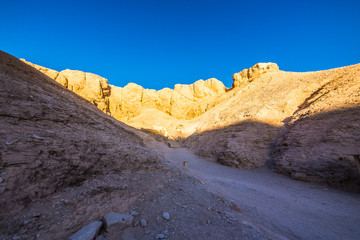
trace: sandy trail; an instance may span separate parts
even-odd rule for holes
[[[195,177],[212,190],[223,197],[236,203],[243,213],[249,217],[255,223],[286,238],[293,239],[360,239],[360,195],[337,190],[293,180],[273,172],[267,169],[245,170],[234,169],[212,162],[200,158],[185,148],[169,148],[163,144],[157,143],[151,143],[152,147],[164,156],[167,161],[189,175]],[[188,166],[183,166],[183,161],[189,162]]]

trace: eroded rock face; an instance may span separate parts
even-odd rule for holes
[[[86,99],[96,105],[99,109],[121,121],[128,123],[129,120],[139,115],[146,109],[157,109],[178,119],[191,119],[200,115],[211,108],[214,104],[210,105],[207,103],[226,92],[226,88],[222,82],[214,78],[206,80],[201,80],[189,85],[176,84],[174,90],[167,88],[158,91],[150,89],[146,89],[134,83],[129,83],[123,88],[109,85],[108,80],[95,74],[72,70],[66,70],[59,72],[31,63],[21,59],[21,60],[40,71],[61,84],[65,87],[73,91]]]
[[[183,144],[194,150],[197,155],[208,159],[212,159],[217,162],[228,166],[243,169],[252,169],[263,166],[269,158],[268,155],[271,150],[271,143],[281,129],[267,124],[249,121],[230,126],[225,128],[203,132],[204,133],[194,134],[185,140]]]
[[[328,185],[353,191],[360,191],[360,170],[357,166],[359,160],[355,157],[360,156],[360,118],[360,107],[331,111],[301,119],[288,126],[288,130],[283,138],[280,139],[274,151],[276,169],[280,172],[298,180],[315,182],[324,185]]]
[[[360,173],[358,156],[360,156],[360,73],[359,64],[341,69],[334,70],[336,77],[324,84],[300,105],[298,110],[294,113],[286,126],[286,130],[282,138],[280,138],[274,150],[275,166],[280,172],[290,176],[295,179],[320,183],[355,191],[360,191]]]
[[[95,74],[82,72],[83,71],[71,70],[68,69],[60,72],[37,65],[31,63],[21,59],[24,62],[35,68],[41,72],[45,74],[59,83],[65,87],[83,97],[92,103],[105,113],[109,113],[109,101],[108,97],[110,94],[110,87],[108,83],[108,80]]]
[[[275,63],[258,63],[249,69],[245,69],[240,72],[233,75],[233,87],[238,87],[243,86],[251,82],[254,78],[258,77],[263,74],[269,72],[275,72],[279,71],[279,66]]]

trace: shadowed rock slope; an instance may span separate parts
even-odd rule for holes
[[[1,220],[0,224],[1,232],[6,231],[6,227],[14,229],[18,221],[17,217],[21,217],[27,207],[55,193],[60,192],[69,187],[80,186],[90,179],[107,175],[125,173],[158,172],[161,167],[158,155],[154,152],[144,147],[142,140],[132,132],[130,128],[104,114],[87,101],[47,77],[30,66],[7,54],[0,52],[0,83],[1,87],[0,96],[0,136],[0,172],[1,176],[0,189],[1,198],[0,209]]]
[[[266,162],[274,163],[277,170],[296,179],[321,183],[354,191],[360,191],[360,175],[357,167],[360,148],[359,138],[360,134],[359,108],[360,102],[360,64],[324,71],[304,73],[274,72],[264,74],[254,79],[250,83],[235,88],[229,92],[233,94],[229,99],[222,102],[198,118],[199,123],[197,133],[184,140],[184,144],[194,150],[197,154],[211,158],[226,165],[241,168],[251,168],[263,166]]]

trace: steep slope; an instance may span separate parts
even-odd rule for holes
[[[264,74],[248,83],[233,89],[233,96],[217,105],[196,119],[198,127],[197,132],[184,141],[185,145],[191,148],[199,155],[213,159],[223,164],[240,168],[252,168],[262,166],[274,157],[277,170],[298,179],[323,183],[356,191],[360,190],[359,172],[355,160],[359,154],[360,145],[358,140],[360,136],[359,106],[360,98],[360,64],[351,66],[324,71],[304,73],[274,72]],[[276,141],[278,141],[274,155],[270,154],[274,147]],[[290,123],[284,128],[283,122]]]
[[[159,232],[168,238],[177,239],[217,239],[221,238],[234,239],[240,236],[244,239],[271,239],[279,234],[254,225],[229,201],[211,193],[197,181],[162,163],[161,155],[145,147],[142,139],[149,139],[148,135],[129,127],[105,114],[88,101],[65,88],[34,68],[5,53],[0,51],[0,154],[0,239],[66,239],[85,225],[100,220],[109,212],[132,213],[134,218],[133,225],[114,233],[102,229],[100,233],[108,239],[154,239]],[[165,220],[161,216],[164,211],[170,212],[171,220]],[[142,227],[139,222],[141,218],[147,219],[148,226]]]
[[[1,202],[0,213],[1,217],[0,226],[0,232],[4,232],[8,228],[16,230],[17,223],[24,215],[25,209],[31,209],[33,203],[46,199],[53,194],[72,187],[81,186],[91,179],[114,178],[111,174],[142,173],[140,172],[155,173],[162,169],[158,154],[144,147],[142,139],[135,135],[130,128],[106,115],[82,98],[73,93],[36,70],[6,53],[0,52],[0,116],[1,127],[0,132],[0,169],[1,179],[0,184]],[[121,189],[109,188],[108,182],[93,191],[98,191],[101,187],[108,188],[108,192],[119,193]],[[133,193],[127,194],[123,193],[118,196],[124,197],[131,205],[130,197],[135,197]],[[85,214],[74,219],[73,224],[82,219],[90,217]],[[91,199],[91,191],[83,194],[83,199]],[[98,210],[94,209],[90,216],[100,214]],[[113,180],[116,184],[122,184],[126,181]]]
[[[323,85],[303,102],[291,118],[286,127],[286,131],[277,144],[274,151],[275,165],[279,171],[299,180],[309,180],[323,184],[327,184],[352,190],[359,191],[360,187],[360,86],[360,69],[359,65],[346,67],[338,78],[332,80]]]

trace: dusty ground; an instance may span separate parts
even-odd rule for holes
[[[232,202],[241,210],[242,215],[249,217],[255,224],[278,234],[274,239],[282,237],[290,239],[357,239],[360,234],[359,224],[360,220],[360,195],[341,191],[322,186],[292,180],[281,175],[277,174],[266,168],[262,168],[255,170],[239,170],[220,165],[201,158],[187,149],[181,148],[168,148],[160,143],[152,147],[163,153],[166,160],[188,175],[198,179],[213,192]],[[187,161],[189,166],[183,167],[183,161]]]

